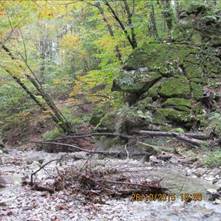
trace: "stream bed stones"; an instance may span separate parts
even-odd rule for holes
[[[104,170],[110,168],[115,168],[126,172],[132,170],[138,171],[135,173],[129,173],[134,180],[140,179],[163,178],[162,185],[166,185],[173,192],[180,194],[181,192],[202,191],[203,197],[202,201],[183,202],[180,198],[173,202],[145,201],[132,201],[130,197],[123,199],[103,199],[104,204],[87,202],[81,195],[72,195],[63,190],[50,194],[46,192],[40,192],[31,190],[28,186],[21,186],[18,182],[18,177],[30,176],[31,173],[37,169],[44,163],[59,157],[65,153],[46,153],[43,151],[21,151],[13,150],[8,153],[2,155],[1,173],[15,181],[6,187],[0,190],[0,215],[2,220],[8,220],[12,221],[19,220],[65,220],[69,221],[78,220],[82,221],[93,220],[99,221],[108,220],[132,220],[136,219],[140,221],[151,220],[212,220],[217,221],[221,219],[221,205],[207,200],[206,196],[207,192],[212,192],[218,187],[204,179],[212,174],[216,177],[221,168],[212,169],[204,168],[196,168],[192,163],[189,167],[177,162],[173,156],[165,161],[165,159],[154,162],[145,162],[129,159],[124,160],[107,158],[99,159],[95,156],[91,158],[89,163],[92,168],[99,168]],[[51,180],[48,174],[56,173],[57,168],[61,170],[67,166],[78,167],[82,167],[88,160],[85,154],[77,153],[69,153],[69,156],[78,154],[78,160],[73,160],[77,158],[70,158],[71,160],[66,160],[62,165],[58,165],[54,162],[38,174],[40,180],[45,179],[47,183]],[[202,174],[201,179],[195,176],[196,171]],[[185,170],[189,169],[190,173],[186,177]]]

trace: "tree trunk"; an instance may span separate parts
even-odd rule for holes
[[[96,4],[95,7],[97,7],[101,16],[102,16],[102,18],[107,27],[108,31],[110,35],[110,36],[114,38],[114,32],[106,17],[103,9],[100,4],[100,3]],[[115,50],[116,56],[121,63],[123,63],[122,58],[122,56],[119,48],[117,44],[115,47]]]
[[[133,23],[132,21],[132,17],[134,12],[134,1],[133,4],[133,12],[131,12],[128,4],[127,0],[123,0],[125,8],[127,14],[128,24],[130,28],[131,32],[131,39],[133,43],[134,47],[137,47],[137,43],[136,36]]]
[[[13,78],[16,82],[26,93],[40,108],[43,111],[47,111],[47,108],[40,102],[39,101],[36,97],[26,86],[20,79],[15,76],[14,76],[12,72],[5,68],[4,70]],[[55,123],[63,130],[65,130],[65,129],[62,124],[58,123],[60,122],[58,118],[56,118],[50,111],[50,115]]]
[[[117,22],[120,26],[126,37],[130,44],[133,49],[135,49],[137,46],[136,42],[134,42],[127,30],[125,26],[118,16],[114,9],[112,7],[107,0],[105,0],[105,5],[107,6],[113,17]]]
[[[151,9],[149,17],[149,32],[150,36],[155,38],[155,40],[159,40],[159,37],[157,29],[155,14],[154,6],[152,2],[151,7]]]
[[[168,40],[170,41],[172,40],[172,36],[173,20],[173,14],[171,8],[171,0],[161,0],[163,7],[163,11],[162,11],[164,19],[166,23],[168,32]]]
[[[40,56],[41,61],[40,64],[40,81],[43,82],[44,82],[45,70],[45,58],[46,60],[45,53],[46,50],[45,46],[44,39],[41,39],[40,42],[39,46]]]
[[[50,96],[46,93],[45,92],[42,86],[36,77],[35,73],[32,70],[28,64],[24,61],[25,64],[31,73],[34,77],[33,77],[29,75],[25,75],[26,77],[32,84],[35,88],[40,94],[50,109],[52,118],[58,126],[64,130],[64,132],[68,134],[72,132],[72,129],[70,124],[65,118],[58,108],[56,106]],[[11,73],[7,70],[6,70],[16,81],[25,91],[35,102],[38,106],[40,106],[43,111],[47,110],[36,98],[27,88],[20,80],[20,79],[16,77]],[[1,45],[3,50],[9,55],[12,60],[16,60],[16,59],[9,49],[4,45]],[[23,69],[23,66],[22,68],[20,64],[20,68]]]
[[[180,8],[180,4],[179,0],[174,0],[174,6],[175,10],[176,20],[178,20],[180,11],[181,9]]]

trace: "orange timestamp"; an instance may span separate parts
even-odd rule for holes
[[[144,194],[140,193],[133,193],[131,197],[131,200],[134,201],[161,201],[168,202],[175,201],[178,199],[182,199],[180,200],[185,202],[194,201],[202,201],[203,199],[203,194],[201,193],[195,192],[197,193],[182,193],[178,195],[174,193],[169,193],[171,194],[165,193],[157,193],[159,194],[153,193]]]

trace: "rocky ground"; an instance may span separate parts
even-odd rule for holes
[[[58,157],[65,153],[54,154],[41,151],[26,151],[10,150],[8,154],[5,153],[1,155],[1,174],[7,182],[7,186],[0,189],[0,221],[28,220],[32,221],[51,220],[49,221],[87,220],[138,220],[142,221],[155,220],[221,220],[221,206],[219,198],[211,200],[211,193],[215,194],[217,189],[221,188],[221,168],[209,169],[204,167],[193,161],[173,155],[166,158],[162,156],[158,157],[152,156],[149,162],[143,162],[142,160],[124,159],[112,159],[106,158],[100,159],[96,156],[90,158],[90,167],[95,168],[115,168],[123,170],[137,171],[134,173],[130,172],[131,179],[146,179],[163,178],[161,185],[170,189],[171,193],[176,193],[177,199],[171,202],[165,201],[135,201],[130,197],[122,199],[112,199],[104,198],[102,203],[91,202],[86,200],[82,194],[72,194],[64,190],[51,194],[30,189],[30,187],[21,185],[22,181],[25,177],[29,179],[31,173],[40,167],[44,163]],[[81,166],[88,162],[88,158],[85,153],[78,152],[69,154],[69,159],[60,165],[53,162],[44,169],[39,172],[38,179],[50,182],[57,169],[61,170],[69,166],[76,167]],[[198,192],[202,193],[203,201],[184,202],[180,197],[180,193],[193,193]]]

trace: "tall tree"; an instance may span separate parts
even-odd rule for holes
[[[114,38],[115,36],[113,29],[110,23],[109,23],[107,18],[101,5],[100,2],[98,2],[94,4],[91,4],[96,7],[98,9],[101,16],[106,26],[111,37]],[[119,46],[117,44],[115,47],[116,56],[121,63],[122,63],[122,57]]]
[[[32,75],[26,74],[25,75],[39,93],[44,100],[48,107],[50,108],[51,112],[52,118],[58,126],[62,128],[66,133],[71,133],[72,129],[70,124],[65,118],[58,108],[56,106],[52,99],[44,90],[41,84],[37,78],[36,75],[26,61],[24,59],[24,63],[27,68]],[[20,80],[10,71],[6,68],[4,68],[6,72],[10,74],[16,81],[25,91],[35,102],[43,111],[47,110],[44,106],[44,105],[39,102],[36,98],[34,94],[27,89],[24,84],[22,84]],[[11,59],[13,61],[17,61],[17,58],[14,56],[9,48],[3,44],[0,43],[1,47]],[[21,70],[25,71],[22,65],[19,65],[19,68],[21,68]]]
[[[156,38],[154,39],[159,40],[159,37],[157,27],[155,13],[155,11],[153,3],[151,3],[150,6],[151,10],[150,8],[149,19],[149,34],[150,36]]]
[[[127,16],[127,24],[126,26],[122,20],[121,20],[116,11],[112,6],[110,2],[108,0],[104,0],[105,5],[106,5],[113,17],[119,25],[125,35],[131,46],[134,50],[137,46],[137,42],[135,33],[134,29],[134,25],[132,21],[132,17],[133,17],[134,10],[131,11],[129,7],[128,2],[125,0],[123,0],[124,5]],[[129,27],[130,33],[128,31],[127,25]],[[133,0],[133,8],[135,7],[134,4],[135,4]]]
[[[173,22],[173,15],[171,7],[171,0],[161,0],[162,6],[163,4],[163,9],[162,14],[163,12],[163,17],[164,17],[168,32],[168,39],[171,40],[172,40],[172,36]]]

